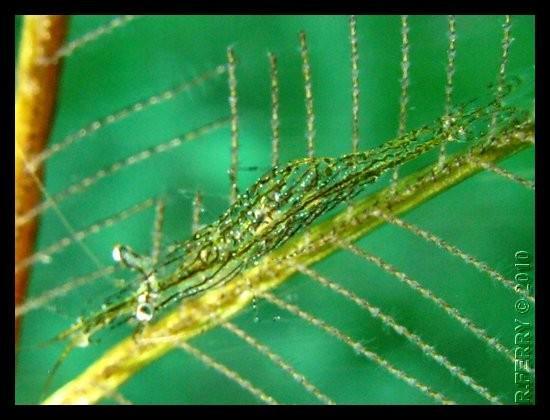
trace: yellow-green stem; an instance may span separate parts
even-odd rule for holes
[[[129,337],[110,349],[79,376],[65,385],[45,400],[44,404],[90,404],[96,402],[116,389],[144,366],[165,354],[182,340],[186,340],[217,326],[234,316],[252,300],[254,294],[259,295],[278,286],[292,275],[298,265],[309,265],[340,248],[339,241],[353,241],[373,230],[383,222],[381,218],[370,216],[374,210],[382,210],[397,215],[407,211],[482,170],[480,162],[495,162],[517,152],[534,143],[534,124],[528,121],[512,128],[489,143],[481,143],[468,151],[448,159],[442,167],[436,164],[400,180],[394,190],[386,189],[357,202],[333,217],[311,228],[267,256],[256,266],[241,274],[230,282],[221,287],[213,289],[198,297],[185,301],[176,309],[145,329],[139,340]]]

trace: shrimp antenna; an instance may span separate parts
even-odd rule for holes
[[[74,341],[70,341],[65,347],[52,368],[49,372],[43,387],[40,400],[44,400],[48,394],[50,388],[54,378],[59,369],[65,360],[74,348],[77,347],[77,343]],[[52,342],[54,340],[50,340],[47,344]]]

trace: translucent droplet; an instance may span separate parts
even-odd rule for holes
[[[159,291],[158,290],[158,283],[156,275],[153,273],[154,274],[150,274],[147,278],[146,281],[148,284],[151,290]]]
[[[80,332],[78,334],[74,336],[74,345],[77,347],[84,348],[89,346],[90,342],[90,336],[88,333]]]
[[[208,249],[205,248],[200,251],[199,256],[202,262],[207,263],[210,257],[210,253],[211,254]]]
[[[279,203],[281,199],[281,193],[277,191],[275,191],[274,193],[273,191],[272,197],[275,202]]]
[[[454,118],[453,118],[449,116],[445,116],[444,118],[443,116],[443,127],[446,131],[447,130],[450,128],[452,123],[454,122]]]

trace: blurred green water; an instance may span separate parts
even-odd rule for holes
[[[279,56],[282,162],[305,156],[305,112],[298,32],[305,29],[310,48],[317,129],[316,154],[336,157],[351,150],[351,97],[348,28],[346,16],[144,16],[75,52],[65,60],[59,94],[58,110],[50,142],[55,143],[92,121],[224,63],[227,45],[233,45],[239,60],[238,79],[242,167],[257,166],[261,169],[240,171],[239,187],[246,188],[270,165],[270,104],[268,50]],[[165,241],[186,238],[190,235],[192,194],[198,189],[205,193],[204,223],[211,222],[228,206],[229,127],[127,169],[60,204],[60,209],[77,230],[158,193],[169,193],[165,230]],[[533,193],[492,173],[482,173],[432,200],[404,217],[467,251],[509,277],[514,277],[514,252],[523,249],[534,255]],[[256,311],[246,310],[234,322],[292,363],[325,393],[339,403],[433,403],[430,399],[327,335],[267,303],[259,302]],[[512,364],[480,342],[451,319],[388,274],[343,251],[315,265],[317,270],[377,305],[427,341],[504,401],[511,403],[515,389]],[[108,164],[228,114],[226,78],[221,78],[102,130],[47,161],[45,183],[52,194]],[[514,336],[514,295],[454,257],[394,226],[384,226],[359,242],[361,246],[391,262],[456,307],[511,348]],[[484,403],[481,398],[407,342],[354,305],[298,274],[275,292],[333,324],[403,370],[460,403]],[[361,77],[361,148],[380,145],[397,133],[400,84],[400,21],[398,16],[359,16],[358,21]],[[120,389],[125,397],[135,403],[257,403],[253,396],[179,349],[146,368]],[[85,313],[100,306],[103,298],[116,290],[111,282],[102,279],[54,302],[49,310],[38,310],[25,316],[17,369],[16,402],[37,403],[48,371],[61,351],[61,346],[36,347]],[[446,16],[411,16],[410,21],[410,98],[409,129],[436,119],[443,112],[447,37]],[[458,16],[455,103],[487,97],[499,66],[502,16]],[[214,330],[190,343],[238,372],[279,401],[287,403],[313,403],[317,400],[263,356],[226,331]],[[141,252],[149,251],[153,214],[152,209],[86,239],[85,243],[104,265],[111,264],[110,252],[114,243],[128,243]],[[509,73],[522,79],[518,103],[529,108],[533,100],[534,46],[534,18],[527,16],[514,16]],[[48,263],[34,266],[29,296],[36,296],[74,277],[97,269],[79,246],[72,245]],[[53,389],[73,378],[117,340],[133,331],[129,326],[104,333],[96,345],[72,353],[54,379]],[[43,214],[37,246],[38,250],[68,235],[54,211]],[[76,16],[71,19],[69,39],[75,39],[113,18],[109,16]],[[531,180],[533,176],[533,150],[528,150],[505,161],[501,166]],[[409,163],[401,172],[407,175],[428,161]]]

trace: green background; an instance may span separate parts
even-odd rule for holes
[[[80,49],[65,59],[59,90],[58,108],[49,144],[53,144],[97,119],[224,63],[227,46],[233,45],[240,64],[237,69],[240,122],[240,189],[246,188],[270,166],[270,92],[268,50],[279,56],[282,162],[305,156],[305,112],[298,32],[305,29],[310,47],[316,126],[316,155],[337,156],[351,151],[351,103],[349,31],[347,16],[144,16]],[[228,206],[229,128],[225,127],[200,139],[121,171],[60,204],[61,212],[77,230],[161,192],[168,195],[164,241],[188,238],[191,227],[192,196],[197,189],[204,193],[204,223],[213,221]],[[523,249],[534,255],[534,193],[488,171],[468,180],[410,212],[403,218],[432,232],[492,266],[511,279],[514,275],[514,252]],[[263,301],[255,309],[246,309],[235,320],[236,324],[281,355],[337,403],[434,403],[429,398],[318,329]],[[375,304],[420,336],[507,403],[513,402],[514,382],[513,365],[397,279],[355,256],[342,251],[315,265],[316,270]],[[47,161],[45,184],[50,195],[113,162],[229,114],[227,81],[224,75],[174,99],[109,126]],[[450,254],[395,226],[383,226],[358,242],[362,247],[390,262],[457,308],[510,348],[513,344],[515,295]],[[332,324],[411,375],[460,403],[484,403],[483,399],[414,347],[357,306],[299,274],[274,292]],[[361,148],[368,149],[396,136],[399,110],[401,41],[399,16],[358,16],[357,23],[359,40],[361,103],[360,114]],[[16,403],[38,403],[47,374],[62,350],[62,345],[39,346],[73,322],[75,318],[99,307],[105,297],[116,291],[116,282],[104,279],[79,289],[43,308],[25,315],[17,363]],[[258,403],[252,395],[185,352],[177,349],[138,373],[120,391],[133,403]],[[447,36],[446,16],[410,16],[410,103],[408,129],[433,121],[443,113]],[[502,16],[457,16],[455,104],[490,96],[489,86],[495,82],[501,54]],[[236,371],[282,403],[313,403],[317,400],[269,360],[229,332],[217,328],[190,343]],[[84,240],[103,265],[111,265],[111,246],[122,242],[145,254],[150,248],[153,213],[152,208]],[[532,107],[534,78],[534,17],[514,15],[509,70],[522,81],[515,99],[524,107]],[[36,296],[97,268],[81,248],[74,244],[54,256],[51,263],[34,265],[29,295]],[[52,390],[73,378],[115,342],[133,331],[126,326],[105,332],[93,346],[73,351],[54,378]],[[41,218],[37,250],[69,235],[56,213],[49,209]],[[73,40],[111,20],[112,16],[72,16],[68,40]],[[502,162],[502,167],[533,180],[534,153],[532,148]],[[400,173],[407,174],[436,158],[434,154],[405,166]],[[370,192],[387,184],[387,175]],[[16,18],[16,29],[20,31],[21,17]]]

